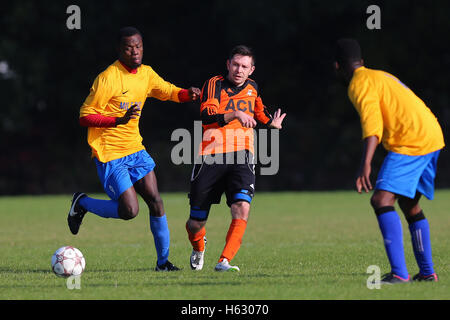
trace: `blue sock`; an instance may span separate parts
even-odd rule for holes
[[[161,217],[150,216],[150,228],[154,238],[155,246],[157,254],[157,264],[161,265],[167,262],[169,257],[170,237],[166,215],[165,214]]]
[[[378,223],[383,236],[386,251],[391,267],[391,272],[400,277],[407,280],[409,276],[406,264],[404,253],[403,238],[402,225],[399,217],[395,210],[382,213],[377,216]]]
[[[420,274],[425,276],[430,275],[434,273],[432,257],[432,253],[430,237],[430,233],[429,224],[426,218],[423,217],[423,219],[410,223],[409,228],[411,235],[411,239],[413,247],[414,254],[418,265],[420,270]]]
[[[93,213],[101,217],[106,218],[114,218],[119,219],[118,212],[118,201],[112,200],[103,200],[95,199],[85,196],[79,200],[79,204],[88,211]]]

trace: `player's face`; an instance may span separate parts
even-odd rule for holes
[[[143,42],[141,36],[138,34],[123,38],[119,47],[119,60],[129,67],[134,69],[140,66],[142,62],[143,54]]]
[[[243,85],[244,83],[253,72],[255,68],[252,57],[235,54],[231,60],[227,60],[228,78],[231,82],[237,86]]]

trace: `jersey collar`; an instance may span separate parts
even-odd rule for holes
[[[224,77],[224,84],[223,89],[227,92],[228,96],[232,96],[237,94],[243,90],[247,85],[249,80],[247,79],[241,86],[237,86],[233,83],[226,77]]]
[[[137,68],[134,69],[130,68],[123,63],[119,60],[118,60],[123,67],[130,73],[135,74],[137,73]]]

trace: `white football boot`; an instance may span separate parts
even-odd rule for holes
[[[202,270],[204,263],[204,255],[206,250],[206,246],[207,240],[205,236],[204,239],[205,247],[204,251],[197,251],[193,250],[190,257],[190,265],[192,270]]]
[[[215,266],[215,271],[219,271],[220,272],[224,271],[239,272],[240,270],[238,266],[231,266],[226,258],[225,258]]]

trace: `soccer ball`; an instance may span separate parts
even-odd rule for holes
[[[77,276],[81,275],[85,268],[85,260],[80,250],[71,246],[63,246],[57,250],[53,255],[51,261],[52,269],[54,273],[58,276],[62,277]]]

